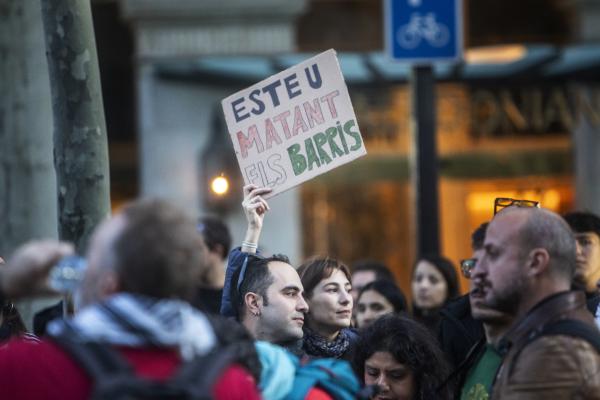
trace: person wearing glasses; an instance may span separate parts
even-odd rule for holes
[[[241,247],[235,248],[230,252],[226,274],[221,307],[221,315],[228,317],[235,317],[249,332],[257,340],[261,340],[282,346],[294,354],[300,356],[304,354],[302,348],[303,329],[308,306],[304,298],[304,287],[296,270],[291,266],[287,257],[282,255],[265,257],[257,252],[259,239],[265,215],[270,206],[262,196],[270,192],[271,188],[260,188],[252,184],[244,187],[244,200],[242,204],[248,224],[247,231]]]
[[[265,261],[257,261],[258,242],[266,213],[270,207],[262,196],[272,191],[251,184],[244,187],[244,200],[242,204],[248,223],[246,235],[241,247],[232,250],[229,258],[221,314],[225,316],[237,316],[255,338],[280,345],[297,355],[350,359],[358,336],[350,327],[352,318],[353,300],[351,293],[351,275],[347,266],[340,261],[330,258],[316,258],[308,261],[299,267],[297,273],[287,261],[280,259]],[[272,292],[283,293],[283,296],[269,294]],[[264,274],[256,269],[262,266]]]
[[[499,341],[509,328],[512,322],[512,315],[485,306],[483,295],[486,287],[480,283],[470,280],[470,291],[468,295],[470,312],[473,320],[482,324],[484,333],[474,345],[468,350],[465,361],[453,372],[457,377],[457,390],[456,397],[465,400],[481,398],[489,398],[493,382],[501,362],[502,356],[497,347]],[[483,258],[485,253],[484,246],[485,233],[488,224],[484,223],[476,230],[472,239],[473,247],[473,258],[461,261],[461,269],[465,277],[470,279],[474,269]]]
[[[600,392],[600,335],[592,317],[585,307],[585,295],[580,291],[569,291],[576,266],[576,244],[570,228],[562,218],[553,212],[535,207],[507,207],[495,216],[486,230],[483,255],[471,272],[471,278],[478,303],[483,308],[498,311],[510,316],[513,322],[496,346],[503,359],[494,380],[490,398],[507,400],[518,399],[597,399]]]
[[[440,309],[450,301],[458,297],[459,291],[458,279],[455,268],[451,261],[444,257],[436,256],[425,256],[417,261],[413,269],[411,286],[413,299],[412,312],[415,319],[425,325],[433,332],[437,332],[440,319],[439,313]]]
[[[468,293],[451,302],[440,311],[440,323],[438,333],[438,339],[445,354],[452,367],[456,368],[463,363],[465,359],[474,345],[481,341],[484,336],[483,324],[473,318],[471,312],[471,305]],[[469,280],[471,271],[483,251],[483,244],[488,223],[487,222],[480,225],[471,235],[471,245],[473,253],[472,257],[461,261],[460,264],[462,275]]]

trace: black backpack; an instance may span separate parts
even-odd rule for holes
[[[92,390],[88,399],[95,400],[148,400],[153,399],[176,400],[194,400],[211,399],[213,385],[229,365],[235,363],[236,355],[233,348],[226,347],[217,348],[205,355],[183,363],[171,378],[165,381],[157,381],[137,376],[133,368],[122,355],[108,344],[96,342],[85,342],[76,340],[73,331],[67,329],[60,335],[52,336],[51,339],[73,358],[92,380]]]

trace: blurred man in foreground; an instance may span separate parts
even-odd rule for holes
[[[97,362],[99,358],[110,359],[133,370],[136,376],[156,381],[166,380],[179,372],[180,367],[189,366],[215,349],[216,343],[215,333],[205,316],[186,302],[193,295],[195,283],[202,272],[199,268],[204,255],[195,223],[174,207],[159,201],[142,200],[128,206],[97,229],[91,242],[87,258],[88,266],[80,289],[81,311],[71,320],[55,322],[49,326],[50,338],[36,345],[16,340],[0,351],[0,388],[13,399],[60,399],[117,398],[115,391],[108,395],[101,390],[126,390],[134,385],[112,387],[105,382],[93,381],[86,367],[90,361]],[[42,252],[33,251],[24,262],[21,252],[9,264],[9,269],[24,263],[30,274],[1,274],[0,278],[8,278],[0,286],[6,295],[26,295],[42,291],[44,278],[49,268],[64,252],[54,248],[55,256],[42,258]],[[234,365],[225,367],[207,387],[214,398],[223,399],[259,398],[254,383],[245,370]],[[207,371],[203,365],[191,374],[199,382]],[[98,349],[95,359],[90,360],[89,346]],[[152,392],[158,392],[157,385]]]

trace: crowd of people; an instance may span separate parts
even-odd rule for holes
[[[87,269],[75,295],[75,314],[52,319],[37,336],[27,332],[13,301],[49,293],[48,273],[59,260],[74,252],[71,245],[46,241],[24,244],[0,268],[0,394],[6,399],[273,399],[482,400],[487,399],[600,399],[600,218],[592,213],[575,212],[560,216],[530,201],[503,199],[495,204],[493,218],[472,232],[472,256],[461,261],[459,270],[470,284],[463,296],[454,262],[438,255],[421,255],[412,268],[410,305],[389,268],[377,260],[365,259],[349,265],[333,257],[315,256],[295,267],[285,255],[265,253],[260,238],[270,207],[265,197],[272,189],[250,185],[244,187],[243,208],[248,225],[242,245],[234,248],[227,228],[218,218],[202,218],[198,223],[167,202],[150,199],[135,201],[98,227],[86,253]]]

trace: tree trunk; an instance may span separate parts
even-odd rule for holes
[[[50,92],[40,11],[38,3],[22,0],[0,0],[0,255],[6,257],[20,244],[33,238],[57,238],[56,207],[56,182],[52,159],[52,149]]]
[[[90,0],[41,0],[51,88],[54,125],[55,162],[58,191],[59,238],[75,243],[78,252],[83,252],[93,228],[110,213],[108,151],[98,63],[90,4]]]
[[[34,238],[57,238],[56,178],[52,159],[52,116],[50,91],[40,8],[37,2],[18,0],[0,0],[0,256],[8,257],[18,245]],[[18,304],[18,309],[28,329],[32,328],[32,318],[35,312],[54,303],[57,299],[25,301]]]

